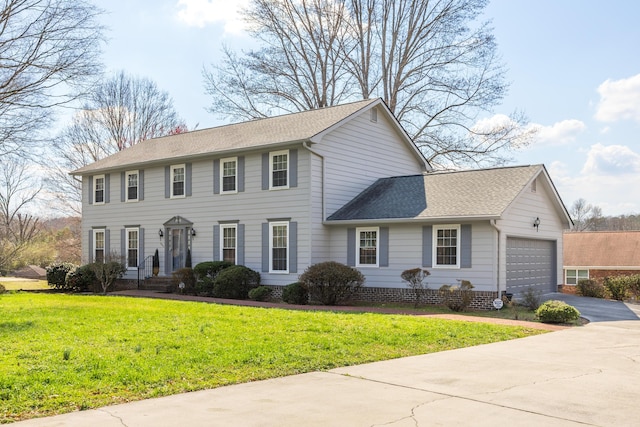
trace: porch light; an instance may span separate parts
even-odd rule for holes
[[[159,237],[162,238],[164,235],[163,230],[161,229],[159,229],[158,232]]]
[[[191,228],[190,233],[191,236],[194,237],[196,236],[196,232],[195,229]]]
[[[537,230],[535,231],[539,231],[540,220],[537,216],[533,223],[533,227]]]

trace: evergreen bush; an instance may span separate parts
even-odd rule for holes
[[[282,291],[282,300],[289,304],[304,305],[308,304],[309,300],[309,295],[308,291],[306,287],[303,283],[299,282],[295,282],[284,287]]]
[[[250,290],[260,285],[260,274],[257,272],[247,267],[238,265],[234,265],[219,272],[216,277],[213,284],[213,296],[219,298],[242,299],[247,299]]]
[[[574,307],[562,301],[556,300],[550,300],[541,304],[539,308],[536,310],[536,314],[540,321],[546,323],[566,323],[577,320],[580,316],[580,312]]]
[[[307,287],[312,300],[316,300],[325,305],[334,305],[347,301],[362,285],[365,279],[363,275],[356,269],[334,261],[329,261],[309,266],[300,277],[300,281]]]

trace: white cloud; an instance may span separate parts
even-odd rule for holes
[[[245,24],[242,20],[239,14],[240,10],[248,5],[249,0],[178,0],[177,5],[179,9],[177,16],[179,20],[188,25],[202,28],[208,24],[217,23],[223,23],[225,32],[234,34],[238,34],[243,32],[245,28]]]
[[[600,101],[595,115],[595,119],[606,122],[612,122],[622,120],[632,120],[640,122],[640,74],[629,78],[613,81],[609,79],[602,83],[598,88],[598,92],[600,95]]]
[[[575,140],[578,134],[582,132],[586,129],[586,125],[582,121],[575,119],[568,119],[556,123],[550,126],[545,126],[537,124],[533,124],[529,125],[537,130],[535,138],[538,142],[554,144],[564,144],[569,143]]]
[[[582,170],[582,174],[607,175],[617,176],[627,174],[640,174],[640,155],[627,146],[619,145],[613,145],[605,146],[601,144],[596,144],[592,146],[587,154],[587,159]]]

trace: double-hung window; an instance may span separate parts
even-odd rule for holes
[[[128,228],[125,230],[126,240],[126,246],[127,252],[126,257],[127,267],[131,269],[132,268],[137,268],[138,264],[139,237],[139,228]]]
[[[93,251],[94,261],[100,263],[104,262],[105,252],[105,230],[94,230],[93,243],[94,241],[94,247]]]
[[[138,201],[139,187],[139,175],[138,171],[130,171],[125,174],[126,184],[126,202],[134,201]]]
[[[270,272],[279,272],[288,273],[288,246],[289,222],[270,222]]]
[[[222,257],[224,261],[227,261],[235,264],[237,261],[236,255],[237,253],[237,224],[229,224],[227,225],[221,225],[220,241]]]
[[[565,284],[570,285],[577,285],[579,281],[585,279],[589,279],[589,270],[585,269],[566,269],[565,272]]]
[[[270,189],[281,189],[289,187],[289,150],[270,152]]]
[[[357,228],[356,233],[358,240],[357,262],[356,266],[361,267],[365,266],[368,267],[377,267],[379,263],[378,256],[379,228],[377,227],[373,227],[369,228]]]
[[[103,204],[105,201],[105,178],[104,174],[99,176],[95,176],[93,182],[94,182],[94,186],[93,190],[94,194],[94,204]]]
[[[183,164],[181,165],[175,165],[171,166],[171,198],[185,197],[185,165]]]
[[[221,184],[221,193],[237,193],[237,158],[233,158],[229,158],[221,159],[220,162],[221,166],[220,170],[221,176],[220,180]]]
[[[433,266],[436,267],[460,268],[460,225],[445,225],[443,226],[434,226],[433,240],[434,239],[433,245],[435,249],[434,253]]]

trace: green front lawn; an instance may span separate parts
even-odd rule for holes
[[[23,279],[8,277],[0,277],[0,285],[3,285],[7,291],[26,290],[47,290],[51,289],[46,280],[27,279]]]
[[[0,423],[177,393],[406,356],[428,353],[539,334],[543,331],[526,328],[395,315],[295,311],[137,298],[15,293],[0,295]]]

